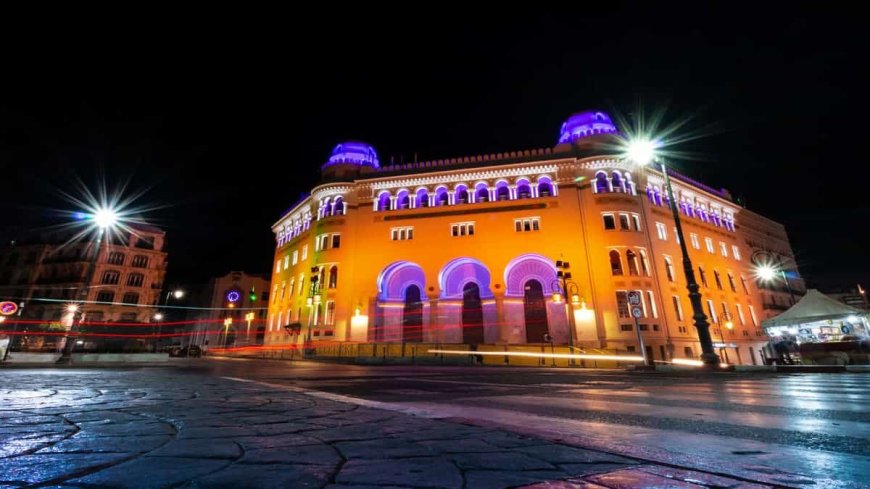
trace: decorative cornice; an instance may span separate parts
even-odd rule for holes
[[[519,177],[524,176],[532,178],[546,173],[555,180],[557,164],[530,165],[526,165],[518,167],[472,171],[464,171],[460,173],[443,173],[414,178],[406,178],[398,180],[371,181],[371,187],[374,191],[386,189],[403,188],[413,189],[422,186],[450,183],[466,183],[471,185],[480,180],[495,179],[507,177]]]

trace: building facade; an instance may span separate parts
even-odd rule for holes
[[[265,341],[272,346],[324,342],[409,342],[519,345],[553,343],[626,352],[638,351],[637,334],[627,298],[639,291],[642,316],[638,322],[648,352],[657,360],[698,357],[700,351],[682,268],[681,254],[661,174],[652,168],[638,169],[614,154],[611,143],[618,131],[605,112],[593,111],[574,114],[563,124],[556,147],[473,156],[382,167],[373,148],[362,142],[339,143],[321,169],[322,183],[289,209],[272,227],[276,240]],[[783,232],[782,227],[735,204],[727,190],[717,190],[678,174],[671,176],[685,234],[714,339],[732,363],[760,363],[759,350],[765,341],[761,327],[763,298],[753,278],[749,237],[741,224],[745,216],[757,226]],[[571,279],[565,291],[556,274],[568,263]]]
[[[88,287],[87,298],[82,306],[82,331],[86,331],[90,325],[119,323],[152,323],[157,310],[167,266],[167,254],[164,250],[165,233],[158,228],[135,224],[128,232],[115,233],[100,246],[92,280],[86,284],[87,269],[92,259],[96,242],[87,239],[69,242],[70,235],[66,233],[43,233],[7,240],[0,254],[0,299],[20,303],[21,310],[20,319],[27,321],[29,329],[68,329],[72,322],[72,313],[67,309],[70,304],[79,300],[79,292],[84,285]],[[128,334],[134,330],[117,327],[111,330]],[[109,332],[107,325],[100,332]]]
[[[269,302],[269,280],[262,276],[241,271],[232,271],[225,275],[212,279],[207,292],[207,312],[200,315],[193,336],[193,343],[208,348],[254,346],[264,344],[267,309]]]

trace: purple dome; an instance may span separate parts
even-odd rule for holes
[[[364,142],[354,141],[348,141],[336,145],[331,154],[328,160],[321,168],[333,165],[344,164],[351,164],[361,166],[369,166],[375,168],[379,168],[379,163],[377,154],[373,147]]]
[[[568,119],[561,127],[559,141],[559,143],[568,143],[580,138],[601,134],[617,133],[618,130],[611,120],[608,114],[601,111],[586,111],[573,114]]]

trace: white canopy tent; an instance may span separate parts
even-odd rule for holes
[[[768,335],[772,337],[784,335],[796,336],[799,342],[812,341],[836,341],[844,334],[867,335],[868,327],[866,316],[864,312],[829,297],[814,289],[809,289],[804,297],[790,308],[781,314],[772,318],[764,320],[762,324]]]

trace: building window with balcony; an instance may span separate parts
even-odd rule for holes
[[[623,275],[620,253],[616,250],[611,250],[609,254],[610,261],[612,273],[612,275],[617,276]]]
[[[97,295],[96,301],[100,302],[113,302],[114,300],[114,292],[110,291],[100,291]]]
[[[116,285],[119,283],[120,275],[119,271],[105,271],[102,276],[101,280],[101,284],[108,285]]]
[[[693,248],[699,250],[700,248],[699,238],[697,234],[691,232],[690,236],[690,240]]]
[[[147,268],[149,261],[148,257],[143,255],[135,255],[132,260],[132,266],[138,268]]]
[[[130,304],[135,305],[139,303],[139,294],[135,293],[126,293],[123,297],[123,302],[126,304]]]
[[[664,259],[666,270],[666,274],[669,282],[675,282],[674,270],[672,260],[670,256],[665,256]]]
[[[112,265],[123,265],[124,263],[125,257],[124,253],[118,252],[111,252],[108,257],[108,263]]]
[[[515,231],[519,232],[540,231],[540,219],[536,217],[532,218],[515,219]]]
[[[607,230],[614,230],[615,228],[615,218],[613,214],[604,214],[603,217],[604,229]]]
[[[144,274],[133,273],[128,276],[127,285],[132,286],[139,287],[143,285],[144,279]]]
[[[657,235],[660,240],[667,240],[667,230],[665,224],[661,223],[662,222],[658,222],[656,223]]]
[[[466,236],[470,236],[474,235],[475,222],[465,222],[463,223],[457,223],[451,224],[451,236],[455,237]]]

